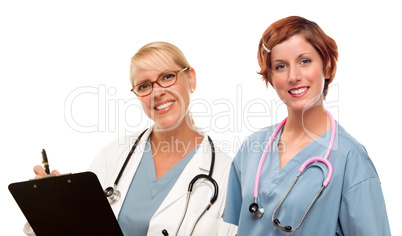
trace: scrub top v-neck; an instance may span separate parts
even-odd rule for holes
[[[151,219],[176,182],[182,172],[188,163],[196,153],[198,146],[194,149],[181,160],[164,175],[158,180],[156,176],[155,168],[150,143],[150,139],[148,138],[141,161],[135,174],[129,189],[118,218],[118,221],[124,235],[137,236],[147,235],[149,223]]]

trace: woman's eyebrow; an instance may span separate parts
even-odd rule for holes
[[[139,80],[138,83],[135,83],[134,86],[147,82],[154,82],[149,79],[141,79],[143,80]],[[169,72],[173,72],[172,71],[166,70],[161,72],[157,75],[157,79],[158,78],[163,75],[164,75]]]
[[[152,82],[148,79],[143,79],[141,80],[136,83],[134,83],[134,87],[135,86],[148,82]]]
[[[302,53],[298,55],[297,59],[299,59],[307,55],[312,54],[308,52],[304,52],[306,53]],[[283,62],[286,60],[281,59],[277,59],[272,61],[273,63],[276,62]]]
[[[277,59],[277,60],[272,61],[273,63],[276,62],[283,62],[285,61],[281,59]]]
[[[301,58],[312,53],[306,52],[304,52],[306,53],[302,53],[297,57],[300,58]]]

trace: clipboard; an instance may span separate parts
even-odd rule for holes
[[[113,212],[96,175],[91,172],[81,172],[83,173],[70,174],[44,178],[10,184],[8,188],[37,236],[72,235],[111,235],[116,236],[123,235]]]

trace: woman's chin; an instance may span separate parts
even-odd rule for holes
[[[176,129],[185,123],[183,119],[178,118],[176,119],[164,119],[160,121],[155,121],[154,130],[158,132],[166,132],[171,131]]]

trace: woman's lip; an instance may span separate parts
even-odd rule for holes
[[[166,102],[161,102],[154,106],[154,109],[160,111],[158,110],[162,110],[165,109],[169,107],[175,103],[175,101],[164,101]]]
[[[310,87],[308,86],[300,86],[302,87],[293,88],[288,91],[289,94],[294,97],[299,97],[304,95],[308,91]]]

